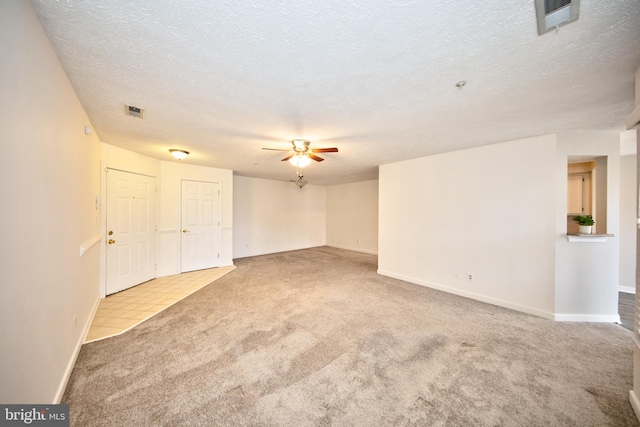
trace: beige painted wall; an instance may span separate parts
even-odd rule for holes
[[[221,251],[220,264],[224,266],[232,264],[232,245],[233,219],[232,215],[233,197],[233,179],[232,170],[204,167],[176,161],[164,161],[139,154],[108,144],[102,143],[102,198],[106,200],[105,173],[105,168],[112,168],[155,177],[158,189],[157,196],[157,212],[156,219],[158,227],[156,259],[157,267],[157,277],[178,274],[180,270],[180,247],[181,183],[181,179],[186,179],[221,183],[221,218],[222,222]],[[104,296],[104,262],[101,271],[101,289]],[[103,210],[102,224],[106,223]],[[105,255],[103,251],[103,260]]]
[[[556,320],[614,322],[618,320],[619,239],[620,227],[620,132],[584,131],[558,134],[556,159],[557,163],[557,190],[555,266],[555,316]],[[596,215],[596,231],[602,230],[602,223],[606,221],[606,232],[615,235],[603,243],[586,242],[576,243],[568,241],[566,235],[567,185],[566,178],[568,157],[579,156],[606,157],[606,205],[607,215]],[[603,197],[596,195],[596,205],[603,204]],[[603,182],[602,173],[596,177],[596,182]]]
[[[618,321],[617,300],[619,257],[620,164],[619,159],[620,136],[618,132],[587,131],[537,137],[384,165],[380,168],[380,185],[379,272],[383,274],[529,313],[558,320],[608,322]],[[608,233],[616,235],[603,243],[572,243],[567,241],[567,164],[569,156],[607,156],[606,172],[599,180],[607,184],[606,215],[599,215]],[[473,281],[467,280],[467,273],[473,274]]]
[[[637,194],[636,190],[637,184],[637,160],[636,155],[621,156],[620,168],[621,172],[620,186],[620,269],[619,286],[627,291],[635,291],[636,242],[636,221],[637,209],[636,202]]]
[[[637,418],[640,419],[640,341],[638,333],[638,321],[636,317],[634,321],[634,353],[633,388],[630,392],[629,399]],[[636,251],[636,310],[638,310],[638,299],[640,295],[638,288],[640,285],[640,224],[636,230],[636,243],[637,241]],[[636,107],[640,105],[640,67],[636,70],[635,79],[635,103]],[[640,130],[636,130],[636,154],[637,164],[636,169],[640,171]],[[638,181],[636,181],[636,191],[640,191],[640,173],[637,174]],[[636,206],[638,206],[638,215],[637,219],[640,220],[640,200],[636,198]]]
[[[379,273],[396,278],[549,318],[553,317],[554,301],[554,265],[556,190],[556,135],[547,135],[384,165],[380,166],[379,221]],[[472,273],[473,280],[467,280],[467,273]],[[564,190],[566,194],[566,168]]]
[[[368,181],[337,185],[327,187],[327,220],[326,224],[327,236],[327,245],[340,248],[373,254],[377,254],[378,248],[378,180]]]
[[[96,134],[85,135],[84,127],[90,123],[65,74],[29,2],[22,0],[2,0],[0,4],[0,94],[0,138],[3,154],[0,158],[0,196],[3,206],[0,233],[4,242],[0,259],[0,403],[54,403],[60,399],[99,294],[99,243],[93,244],[81,258],[80,246],[99,237],[99,211],[96,207],[96,198],[100,193],[100,146]]]
[[[240,258],[257,255],[326,245],[326,187],[308,184],[300,190],[294,183],[238,176],[234,176],[233,222],[234,226],[233,243],[233,258]]]
[[[231,170],[199,166],[173,161],[161,161],[160,211],[159,238],[158,277],[180,273],[180,259],[181,243],[180,239],[181,219],[181,186],[182,180],[190,180],[220,183],[221,195],[221,239],[220,266],[232,265],[233,199],[233,176]]]

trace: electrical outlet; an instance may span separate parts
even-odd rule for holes
[[[471,273],[467,273],[467,280],[469,281],[473,281],[473,274]]]
[[[460,274],[461,273],[457,270],[453,270],[453,272],[452,273],[454,278],[459,278]]]

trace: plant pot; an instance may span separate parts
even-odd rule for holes
[[[588,225],[579,225],[579,233],[582,234],[591,234],[592,232],[592,226]]]

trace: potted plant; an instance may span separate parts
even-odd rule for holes
[[[591,215],[578,215],[571,218],[579,224],[579,234],[591,234],[592,230],[592,226],[593,226],[595,222]]]

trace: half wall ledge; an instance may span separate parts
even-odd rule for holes
[[[570,242],[579,243],[601,243],[606,242],[608,237],[614,237],[614,234],[568,234],[566,239]]]

